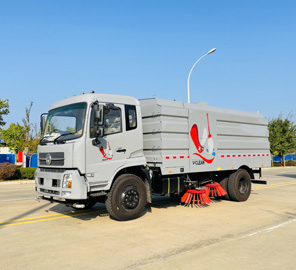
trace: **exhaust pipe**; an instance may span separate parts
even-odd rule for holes
[[[80,204],[76,203],[71,206],[78,209],[82,209],[85,208],[85,204]]]

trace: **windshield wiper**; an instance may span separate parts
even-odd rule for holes
[[[46,137],[44,137],[40,140],[39,144],[42,145],[48,145],[46,144],[51,141],[46,140]]]
[[[68,132],[70,133],[62,134],[56,138],[54,139],[53,143],[56,144],[56,143],[59,144],[60,143],[61,144],[66,142],[64,141],[58,141],[58,139],[60,139],[62,137],[69,135],[74,135],[74,133]]]

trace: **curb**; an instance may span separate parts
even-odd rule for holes
[[[282,167],[280,166],[278,167],[265,167],[261,169],[263,170],[267,170],[272,169],[270,170],[277,169],[282,169],[291,168],[295,168],[296,170],[296,166],[287,166],[283,167],[282,165]]]
[[[1,182],[0,181],[0,185],[12,185],[21,184],[19,185],[26,184],[30,184],[35,183],[35,180],[10,180]]]

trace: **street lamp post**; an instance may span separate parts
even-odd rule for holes
[[[190,91],[189,84],[190,78],[192,71],[197,63],[204,57],[216,51],[216,48],[211,49],[208,53],[207,53],[202,56],[195,62],[190,71],[189,74],[187,82],[188,94],[188,103],[190,103]]]

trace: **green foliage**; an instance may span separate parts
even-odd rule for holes
[[[26,136],[26,132],[24,127],[18,124],[13,123],[11,124],[10,124],[9,128],[5,130],[1,130],[1,138],[6,142],[7,148],[8,146],[10,150],[15,152],[16,154],[18,151],[22,151],[24,149],[23,147],[25,142]]]
[[[13,164],[7,163],[0,163],[0,180],[7,180],[26,179],[34,179],[35,177],[35,172],[37,168],[20,168]]]
[[[0,179],[3,180],[12,179],[16,171],[17,166],[13,164],[7,163],[0,163]]]
[[[9,112],[9,108],[8,99],[2,101],[0,98],[0,128],[6,124],[6,122],[4,122],[3,117],[3,115],[7,115]]]
[[[37,168],[17,168],[16,170],[13,178],[16,179],[34,179],[35,177],[35,172]]]
[[[294,152],[296,147],[296,126],[291,119],[292,115],[291,114],[285,119],[283,119],[281,114],[276,118],[274,118],[270,121],[269,122],[268,126],[269,132],[270,150],[273,156],[274,155],[278,155],[282,157],[287,154]]]
[[[7,130],[0,130],[1,138],[3,140],[6,142],[7,147],[9,147],[10,151],[14,151],[16,153],[19,151],[25,151],[25,154],[29,156],[37,152],[37,147],[40,141],[38,132],[37,131],[37,126],[30,123],[30,113],[33,103],[31,101],[30,107],[26,109],[26,116],[23,120],[24,127],[18,124],[12,123]]]

